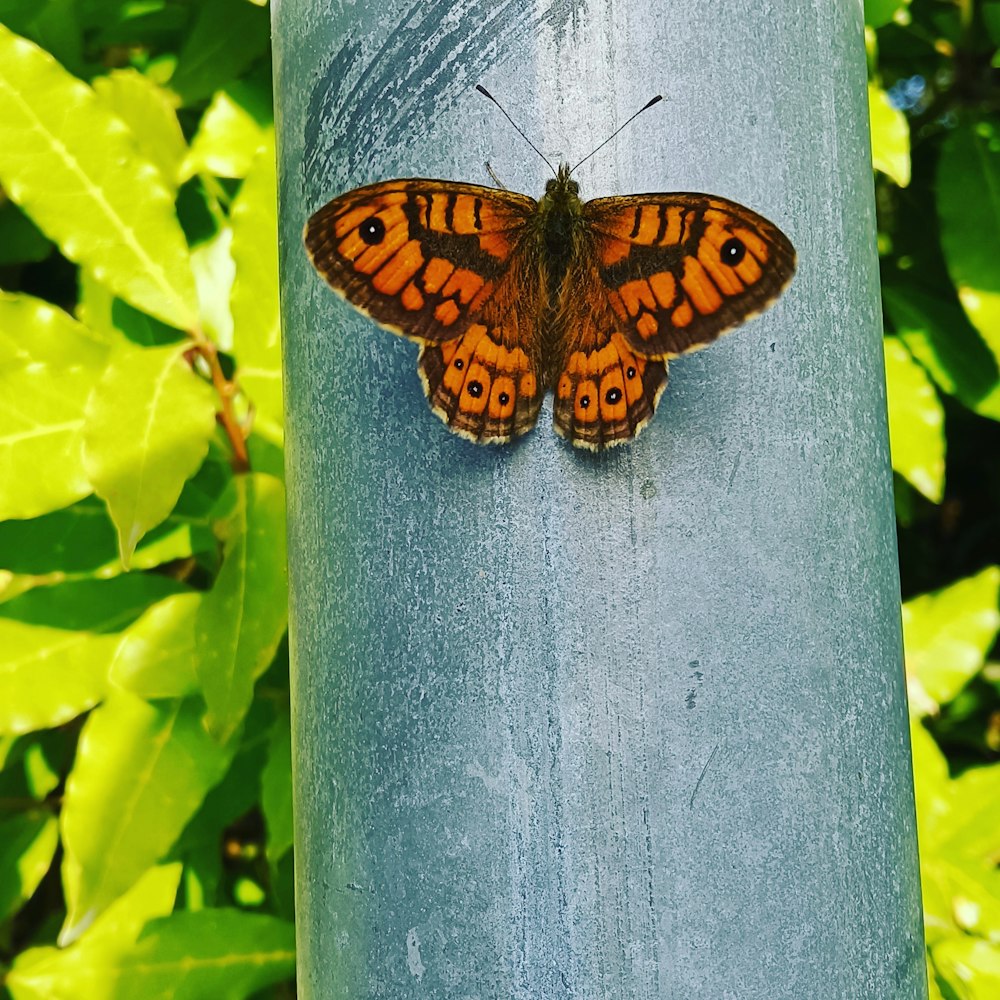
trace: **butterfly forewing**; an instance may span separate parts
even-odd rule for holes
[[[526,196],[453,182],[417,179],[390,181],[356,189],[326,204],[311,217],[305,226],[305,243],[313,264],[332,288],[387,328],[419,341],[447,341],[462,334],[501,281],[536,202]]]
[[[680,193],[607,198],[591,201],[583,207],[602,284],[631,348],[645,356],[669,358],[706,344],[767,308],[788,284],[796,267],[795,249],[781,231],[762,216],[732,201],[704,194]]]

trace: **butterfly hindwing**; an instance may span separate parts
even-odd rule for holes
[[[327,203],[307,220],[304,236],[307,250],[316,269],[336,292],[388,329],[420,341],[442,342],[459,337],[487,302],[506,271],[525,224],[535,210],[536,202],[525,195],[445,181],[415,179],[390,181],[358,188]]]
[[[461,337],[442,343],[425,343],[421,348],[419,370],[432,409],[455,432],[479,443],[503,443],[530,430],[535,424],[543,393],[534,359],[523,349],[504,347],[499,331],[474,322]]]
[[[795,270],[795,250],[781,231],[769,221],[741,205],[716,196],[680,193],[605,198],[589,202],[583,207],[601,280],[624,335],[634,350],[648,357],[668,358],[707,344],[767,308],[788,284]]]

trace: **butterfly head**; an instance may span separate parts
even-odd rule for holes
[[[568,164],[562,163],[555,176],[546,183],[544,200],[550,207],[572,212],[580,206],[579,189],[578,183],[571,178],[571,170]]]

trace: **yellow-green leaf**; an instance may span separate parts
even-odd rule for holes
[[[271,130],[233,204],[232,215],[233,233],[232,256],[236,266],[231,305],[234,328],[234,351],[237,361],[239,382],[255,409],[255,429],[277,443],[281,443],[283,427],[281,353],[278,281],[275,150],[273,129]]]
[[[247,176],[259,151],[267,140],[268,130],[253,113],[253,105],[240,98],[255,96],[237,85],[215,93],[207,110],[201,118],[189,150],[181,167],[181,176],[186,179],[198,173],[205,173],[219,177],[242,178]]]
[[[1000,178],[1000,134],[992,122],[960,125],[949,133],[942,147],[937,176],[937,206],[941,229],[941,242],[949,272],[966,313],[996,358],[1000,362]]]
[[[910,150],[908,121],[903,113],[892,104],[887,93],[875,84],[869,82],[868,91],[873,167],[891,178],[900,187],[908,186],[910,179]]]
[[[902,343],[896,337],[885,337],[884,342],[892,467],[926,497],[936,503],[942,499],[944,484],[945,456],[944,413],[931,381],[922,367],[916,362]]]
[[[240,723],[251,703],[254,682],[271,662],[287,625],[285,560],[284,497],[281,481],[267,475],[238,476],[234,483],[236,498],[232,513],[220,527],[225,544],[224,562],[213,587],[203,598],[195,620],[196,650],[195,668],[208,708],[206,722],[211,732],[225,742]]]
[[[1000,567],[990,566],[981,572],[935,592],[919,596],[904,603],[902,611],[905,654],[907,669],[937,704],[948,703],[983,666],[986,653],[990,649],[1000,627],[998,600],[1000,593]]]
[[[118,644],[118,636],[55,628],[0,618],[0,733],[17,734],[61,725],[97,704],[106,690],[108,666]]]
[[[142,154],[157,166],[165,183],[173,190],[177,187],[180,165],[187,152],[187,145],[168,92],[148,77],[132,68],[116,69],[104,76],[97,76],[93,82],[94,89],[113,113],[128,125]]]
[[[183,347],[139,348],[128,345],[115,350],[88,406],[84,443],[85,466],[96,493],[104,499],[118,531],[122,563],[127,566],[138,541],[151,528],[163,521],[173,508],[187,479],[195,473],[206,455],[214,427],[215,397],[210,387],[182,360]]]
[[[121,297],[173,326],[190,329],[197,323],[197,301],[186,244],[173,207],[173,198],[156,167],[140,155],[132,134],[85,83],[70,75],[48,53],[0,25],[0,97],[5,111],[0,118],[0,184],[68,258],[91,269],[94,275]]]
[[[82,445],[85,407],[101,369],[86,365],[74,364],[66,366],[28,362],[0,365],[0,519],[34,517],[73,503],[91,492],[91,484],[84,465]]]
[[[81,734],[76,758],[67,786],[61,821],[64,848],[63,881],[68,910],[62,940],[73,940],[92,919],[131,886],[141,873],[164,857],[211,787],[222,777],[235,748],[221,747],[208,737],[201,723],[201,708],[195,700],[148,703],[126,692],[116,691],[89,717]]]

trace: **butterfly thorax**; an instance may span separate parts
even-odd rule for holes
[[[546,254],[557,271],[563,271],[573,254],[574,241],[581,227],[583,215],[583,203],[579,196],[579,185],[571,179],[569,164],[561,164],[556,177],[548,181],[544,195],[538,203],[537,219]]]

